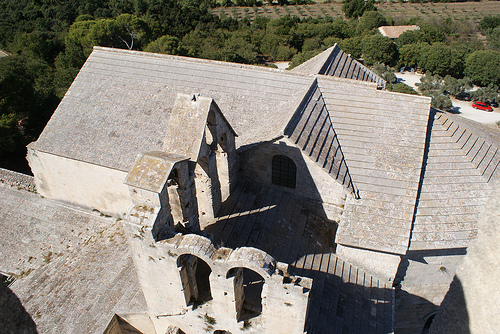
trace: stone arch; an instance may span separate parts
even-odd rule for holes
[[[185,298],[186,304],[187,306],[191,305],[198,306],[208,301],[212,300],[210,285],[210,275],[212,271],[209,265],[204,260],[197,256],[192,254],[182,254],[177,259],[177,266],[180,272],[180,277]]]
[[[262,292],[265,279],[260,274],[253,270],[245,267],[234,267],[229,270],[226,275],[226,279],[233,277],[234,292],[235,300],[236,317],[238,322],[250,319],[259,316],[262,312]]]
[[[294,161],[288,157],[284,155],[274,155],[272,159],[272,163],[271,168],[272,169],[271,176],[272,185],[273,184],[290,188],[295,189],[296,187],[297,169],[296,165]]]

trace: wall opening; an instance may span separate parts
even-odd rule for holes
[[[183,211],[181,197],[179,192],[180,190],[180,186],[179,173],[177,169],[173,169],[170,174],[167,180],[167,188],[170,207],[171,212],[174,224],[183,223],[188,220],[185,216]]]
[[[205,131],[206,141],[208,145],[213,149],[211,150],[215,150],[215,146],[217,145],[217,133],[216,128],[217,130],[216,118],[214,110],[210,110],[208,114],[207,121],[207,126],[206,126],[208,131]]]
[[[198,161],[195,168],[195,178],[196,196],[198,201],[198,205],[199,215],[200,219],[207,218],[213,218],[214,213],[213,206],[212,185],[212,181],[209,175],[209,166],[208,161],[206,157],[201,157]]]
[[[229,166],[227,150],[227,146],[226,145],[227,141],[227,137],[225,133],[221,137],[218,145],[217,146],[216,157],[217,171],[220,185],[221,189],[221,201],[223,202],[229,197],[230,193],[230,185]]]
[[[281,155],[275,155],[272,160],[272,183],[276,185],[296,189],[296,180],[297,168],[293,160],[285,156]]]
[[[209,277],[211,273],[211,268],[207,263],[198,257],[190,254],[183,254],[177,258],[177,265],[180,269],[180,276],[186,302],[187,306],[192,305],[195,307],[208,301],[212,300]]]
[[[265,280],[259,273],[247,268],[240,267],[238,268],[233,268],[228,271],[226,278],[235,277],[233,278],[234,286],[236,317],[238,322],[250,319],[259,316],[262,312],[262,291]]]

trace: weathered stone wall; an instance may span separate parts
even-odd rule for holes
[[[212,332],[216,330],[226,330],[232,333],[303,333],[309,293],[312,283],[311,279],[293,276],[285,280],[287,265],[276,262],[264,252],[253,248],[239,248],[235,250],[227,248],[215,248],[209,239],[194,234],[184,235],[179,234],[172,238],[157,243],[151,238],[149,230],[129,225],[130,242],[134,250],[134,260],[150,314],[158,333],[163,333],[168,326],[176,326],[188,333]],[[262,290],[262,313],[246,322],[236,320],[236,298],[233,278],[230,274],[232,268],[248,268],[260,275],[265,281]],[[211,271],[209,278],[210,292],[212,299],[200,305],[188,306],[185,298],[178,258],[187,255],[193,255],[208,265]]]
[[[98,210],[103,213],[121,217],[125,215],[133,203],[127,186],[123,183],[128,173],[57,156],[34,150],[28,149],[27,159],[33,172],[37,190],[39,194],[45,197],[70,203],[82,207]]]
[[[306,156],[286,138],[283,138],[274,142],[268,142],[257,145],[240,153],[240,163],[242,176],[248,179],[252,182],[268,187],[279,187],[272,184],[271,176],[272,170],[272,160],[274,155],[283,155],[293,160],[297,168],[296,185],[295,189],[284,187],[279,188],[296,195],[317,201],[322,202],[324,211],[328,219],[334,220],[338,221],[342,212],[346,196],[348,196],[346,189],[317,165],[307,156]]]
[[[17,187],[18,189],[22,189],[33,192],[36,192],[36,187],[33,176],[32,176],[1,168],[0,169],[0,182],[13,187]]]
[[[453,283],[442,304],[431,327],[431,333],[497,333],[500,326],[500,260],[499,256],[500,246],[500,185],[497,181],[495,191],[489,201],[483,214],[480,219],[477,239],[473,240],[468,249],[467,254],[463,262],[459,267]]]

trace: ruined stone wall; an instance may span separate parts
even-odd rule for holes
[[[132,201],[128,187],[124,183],[127,173],[125,172],[57,156],[29,149],[27,157],[30,167],[33,172],[38,193],[45,197],[70,203],[82,207],[98,210],[103,213],[121,217],[125,214],[132,205]]]
[[[273,258],[262,251],[252,248],[239,248],[235,250],[227,248],[215,248],[209,239],[195,234],[183,235],[179,234],[172,238],[154,243],[149,231],[129,224],[129,234],[134,256],[134,261],[148,307],[148,312],[153,320],[157,333],[163,333],[170,326],[177,326],[187,333],[213,332],[217,330],[225,330],[233,333],[303,333],[309,293],[313,282],[308,278],[287,276],[287,265],[275,262]],[[258,274],[265,280],[261,294],[262,310],[260,314],[245,321],[237,321],[236,314],[237,293],[232,274],[234,268],[246,268]],[[181,280],[182,271],[180,258],[195,255],[198,260],[206,263],[210,267],[209,282],[211,299],[198,304],[187,305],[185,293],[186,286]],[[188,275],[192,280],[194,275]],[[200,283],[198,288],[203,288]]]
[[[272,184],[272,160],[274,155],[283,155],[293,160],[297,168],[296,186],[295,189],[284,187],[280,187],[281,190],[287,191],[296,195],[317,201],[322,202],[324,211],[328,219],[338,221],[343,209],[345,199],[348,193],[344,187],[324,171],[307,156],[306,156],[286,138],[283,138],[274,142],[270,142],[259,144],[240,153],[240,157],[241,175],[253,182],[268,187],[278,187]]]

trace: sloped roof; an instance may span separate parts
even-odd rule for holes
[[[4,241],[0,245],[0,254],[2,258],[0,270],[7,273],[22,274],[10,287],[34,322],[38,333],[102,333],[115,313],[145,313],[147,308],[133,262],[130,249],[120,222],[102,216],[95,212],[90,212],[63,205],[58,202],[43,198],[36,194],[1,185],[0,190],[0,233]],[[0,303],[0,312],[3,313],[8,305]],[[0,331],[10,332],[8,328],[1,328]]]
[[[319,74],[363,81],[374,82],[380,86],[385,88],[385,81],[371,70],[360,63],[341,50],[339,46],[336,43],[335,45],[313,58],[296,67],[292,71],[300,73]]]
[[[348,86],[342,84],[337,77],[318,77],[319,88],[323,96],[354,184],[359,191],[359,199],[348,199],[339,226],[337,242],[345,245],[402,254],[407,250],[423,159],[430,104],[430,99],[426,97],[395,93],[375,89],[374,84],[359,82]]]
[[[411,237],[410,250],[464,248],[468,246],[470,239],[475,239],[477,232],[477,222],[493,189],[491,185],[493,181],[500,177],[500,157],[498,133],[490,135],[488,130],[479,124],[448,113],[432,110],[431,119],[431,129],[428,152],[422,179],[422,184]]]
[[[384,36],[391,38],[398,38],[403,32],[413,30],[418,30],[421,28],[417,25],[406,25],[402,26],[382,26],[378,28],[379,32]]]
[[[163,149],[171,111],[178,93],[206,95],[215,100],[229,122],[238,134],[237,147],[257,141],[272,139],[279,136],[313,81],[310,77],[267,68],[214,61],[115,49],[95,47],[38,140],[30,145],[34,149],[90,163],[126,171],[131,169],[138,153]]]
[[[149,152],[139,155],[134,166],[128,174],[124,182],[125,184],[157,193],[160,193],[165,185],[172,169],[177,162],[185,160],[188,160],[188,157],[180,156],[174,154],[158,151],[153,152]]]
[[[329,114],[324,100],[318,86],[317,81],[315,82],[305,97],[303,102],[290,122],[285,130],[285,134],[303,151],[326,172],[351,191],[355,193],[355,188],[347,166]]]

